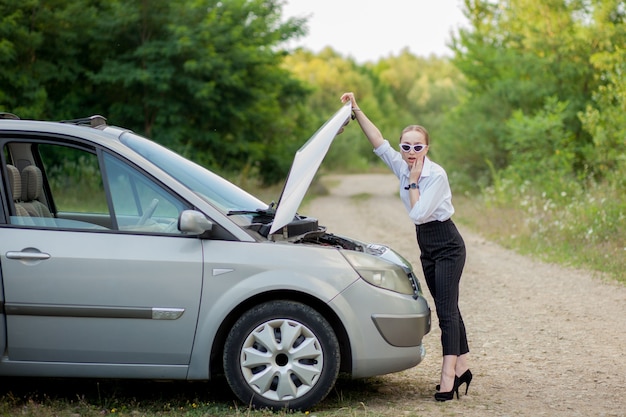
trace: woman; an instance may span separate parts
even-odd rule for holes
[[[426,282],[435,303],[441,334],[443,358],[440,382],[434,398],[439,401],[452,400],[460,385],[466,383],[466,394],[473,376],[469,369],[468,358],[469,349],[464,325],[458,305],[459,284],[466,257],[464,241],[450,218],[455,213],[451,201],[451,192],[445,170],[426,157],[429,145],[429,134],[423,127],[416,125],[407,126],[402,132],[400,138],[400,152],[392,148],[388,141],[384,139],[380,131],[365,115],[358,105],[353,93],[344,93],[340,99],[344,103],[350,100],[354,115],[364,133],[374,148],[374,152],[383,160],[400,180],[400,195],[411,219],[416,225],[417,240],[421,251],[420,259]]]

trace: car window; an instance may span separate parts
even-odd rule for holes
[[[177,224],[179,214],[188,207],[178,198],[145,174],[130,164],[103,150],[99,156],[95,149],[46,143],[10,143],[5,146],[5,158],[8,162],[5,170],[13,200],[10,222],[15,225],[69,229],[105,230],[173,234],[180,234]]]
[[[254,211],[258,209],[266,209],[268,205],[225,179],[199,165],[188,160],[168,149],[154,142],[127,131],[121,138],[121,142],[154,164],[201,197],[225,214],[234,211]]]
[[[186,207],[181,201],[170,194],[165,189],[131,166],[107,153],[103,157],[106,170],[106,181],[110,190],[116,222],[121,230],[149,231],[173,233],[178,233],[177,224],[178,216]]]
[[[54,199],[56,209],[60,212],[89,213],[95,213],[109,216],[109,210],[97,156],[95,152],[70,147],[47,144],[41,144],[36,147],[43,164],[47,180],[46,182]]]

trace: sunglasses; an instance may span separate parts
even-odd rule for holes
[[[420,144],[412,145],[403,143],[401,144],[400,145],[400,149],[404,152],[409,152],[412,148],[416,153],[420,152],[428,146],[424,144]]]

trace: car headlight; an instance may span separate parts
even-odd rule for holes
[[[404,269],[393,263],[361,252],[349,251],[341,251],[345,258],[362,278],[369,283],[375,286],[408,295],[413,295],[415,291]]]

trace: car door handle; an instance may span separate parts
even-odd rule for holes
[[[46,260],[50,258],[50,254],[46,253],[39,252],[23,251],[10,251],[5,254],[8,259],[25,260]]]

